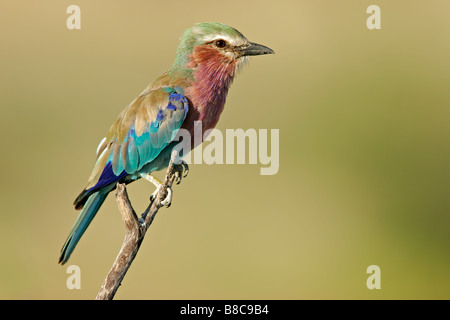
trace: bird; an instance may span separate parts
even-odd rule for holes
[[[174,63],[170,68],[142,91],[118,116],[98,146],[95,164],[86,186],[74,201],[75,209],[81,210],[60,252],[59,262],[62,266],[68,261],[80,239],[111,191],[116,188],[117,183],[130,183],[142,178],[151,182],[157,187],[152,196],[160,189],[162,183],[151,174],[165,168],[169,165],[172,152],[178,143],[178,133],[183,129],[190,133],[192,141],[191,148],[196,146],[194,139],[194,123],[199,120],[202,125],[202,138],[204,132],[215,127],[224,108],[226,97],[232,82],[238,72],[251,56],[274,54],[273,50],[263,45],[251,42],[240,32],[234,28],[219,22],[203,22],[185,30],[177,49]],[[181,163],[181,170],[187,172],[187,163]],[[163,205],[170,205],[169,189],[168,195]]]

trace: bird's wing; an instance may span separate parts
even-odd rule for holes
[[[79,202],[83,205],[85,199],[80,199],[106,186],[140,170],[143,166],[153,161],[166,146],[174,139],[186,116],[188,109],[188,101],[178,88],[165,87],[148,92],[143,93],[124,109],[111,127],[107,136],[100,144],[97,150],[97,159],[93,170],[86,188],[75,201],[75,206]]]

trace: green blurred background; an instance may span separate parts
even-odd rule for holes
[[[160,211],[115,298],[122,299],[450,299],[450,169],[450,62],[450,3],[442,1],[182,1],[178,3],[165,1],[2,1],[0,7],[1,72],[0,87],[1,122],[0,299],[93,299],[123,242],[124,228],[113,197],[108,198],[65,267],[57,264],[59,251],[77,215],[71,203],[85,185],[93,165],[96,147],[120,111],[148,84],[172,64],[181,33],[196,22],[219,21],[235,27],[252,40],[273,48],[277,55],[254,58],[234,82],[218,128],[280,129],[280,169],[276,176],[260,176],[259,165],[192,165],[189,177],[175,187],[173,207]],[[154,187],[141,180],[127,188],[136,210],[143,211]],[[373,3],[381,6],[381,30],[366,29],[366,8]],[[66,29],[66,8],[73,3],[81,7],[81,30]],[[381,268],[381,290],[366,289],[366,268],[373,263]],[[81,268],[81,290],[67,290],[67,266],[75,263]]]

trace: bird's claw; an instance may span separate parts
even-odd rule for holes
[[[161,205],[167,207],[168,209],[171,205],[172,201],[172,189],[169,187],[167,187],[167,194],[165,198],[161,201]]]
[[[174,164],[173,166],[174,174],[174,182],[180,185],[181,180],[187,176],[189,171],[189,166],[185,161],[181,160],[180,164]],[[152,194],[150,197],[150,201],[153,202],[158,194],[162,185],[162,183],[154,177],[149,174],[142,177],[156,186],[156,190]],[[167,187],[166,196],[162,201],[161,199],[160,205],[163,206],[170,207],[172,200],[172,191],[171,187]]]
[[[182,159],[180,164],[175,164],[173,165],[175,180],[174,178],[174,182],[176,182],[176,184],[180,184],[182,179],[183,178],[187,177],[187,176],[189,172],[189,167],[187,163],[183,160]]]
[[[171,206],[172,198],[172,189],[169,187],[166,188],[167,192],[166,196],[162,201],[161,199],[160,205],[168,208]],[[150,197],[150,201],[153,202],[159,192],[161,186],[160,185]]]

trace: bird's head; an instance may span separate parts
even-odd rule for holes
[[[231,27],[221,23],[197,23],[191,28],[186,30],[178,47],[176,60],[172,69],[183,69],[191,70],[195,69],[200,65],[206,66],[212,72],[217,71],[213,69],[222,68],[229,65],[234,73],[238,69],[247,61],[247,57],[251,56],[267,54],[274,54],[273,50],[265,46],[248,41],[244,35],[237,30]]]

